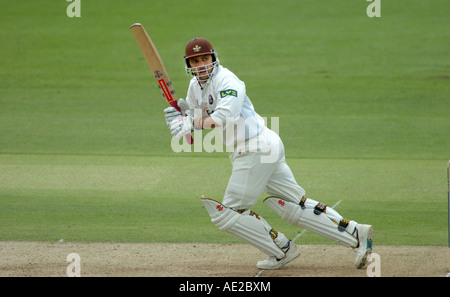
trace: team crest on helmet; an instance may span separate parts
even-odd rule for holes
[[[197,53],[201,51],[201,46],[197,45],[193,48],[193,50],[196,54]]]

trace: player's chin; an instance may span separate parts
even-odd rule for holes
[[[203,82],[208,80],[209,76],[208,74],[204,75],[199,75],[197,76],[198,80]]]

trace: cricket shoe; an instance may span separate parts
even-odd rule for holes
[[[277,259],[276,257],[272,256],[265,260],[259,261],[258,261],[256,266],[260,269],[266,270],[270,270],[279,269],[281,268],[299,256],[300,254],[295,244],[291,241],[289,241],[289,246],[286,252],[285,253],[285,257],[281,259]]]
[[[360,269],[366,264],[367,258],[372,252],[372,245],[373,241],[374,231],[373,227],[370,225],[361,224],[357,224],[356,228],[359,244],[357,248],[355,248],[356,255],[355,260],[355,264],[356,268]]]

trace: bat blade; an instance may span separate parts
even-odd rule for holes
[[[169,104],[181,112],[181,111],[177,104],[178,97],[162,60],[158,52],[156,47],[148,34],[143,26],[139,23],[134,23],[130,28],[142,52],[147,63],[150,68],[157,83],[161,91],[163,96]],[[192,144],[193,140],[190,134],[185,136],[189,144]]]

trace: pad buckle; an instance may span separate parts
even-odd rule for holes
[[[304,196],[303,195],[299,204],[303,210],[304,208],[305,210],[305,203],[307,198]]]
[[[347,219],[343,218],[339,223],[338,225],[338,229],[340,232],[344,232],[350,221]]]
[[[328,206],[319,202],[314,208],[314,212],[316,215],[320,215],[322,213],[326,211],[326,207]]]
[[[273,241],[274,240],[278,237],[278,232],[273,229],[271,229],[269,233]]]

